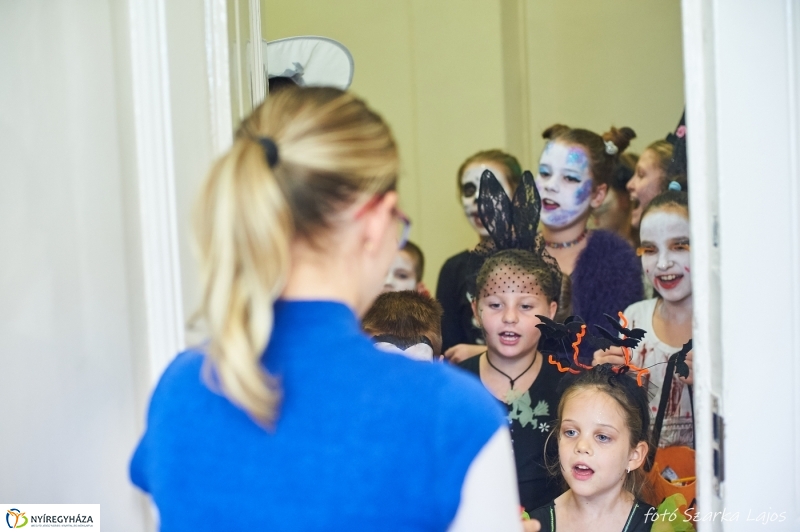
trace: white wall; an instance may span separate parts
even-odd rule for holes
[[[143,500],[128,482],[126,465],[142,426],[143,410],[137,402],[136,381],[143,375],[135,357],[145,358],[132,339],[142,335],[141,322],[132,314],[137,310],[136,259],[130,256],[126,212],[131,211],[125,178],[118,111],[114,25],[121,6],[102,0],[59,2],[8,0],[0,3],[0,179],[4,189],[0,201],[0,365],[3,377],[0,400],[4,420],[0,449],[3,465],[0,501],[27,503],[100,503],[104,531],[144,529]]]

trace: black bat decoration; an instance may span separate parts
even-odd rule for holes
[[[641,339],[635,337],[621,338],[615,335],[598,325],[595,325],[595,329],[612,345],[620,347],[627,347],[632,349],[637,347]]]
[[[646,332],[645,330],[637,328],[631,330],[624,327],[619,323],[618,319],[611,316],[607,314],[604,314],[605,317],[616,331],[620,334],[624,335],[630,338],[635,338],[640,341],[645,336]]]
[[[675,353],[676,357],[676,373],[681,377],[685,378],[689,377],[690,369],[685,360],[688,354],[692,349],[692,339],[690,339],[682,348],[679,352]]]
[[[539,349],[543,354],[552,355],[559,359],[567,359],[571,358],[573,354],[572,345],[581,329],[584,323],[579,317],[571,316],[566,319],[563,324],[555,321],[545,316],[537,315],[536,317],[540,319],[541,323],[535,326],[540,329],[542,335],[539,344]]]

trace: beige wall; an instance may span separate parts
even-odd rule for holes
[[[599,2],[588,0],[523,0],[527,30],[528,80],[530,107],[531,146],[535,162],[543,146],[541,131],[555,123],[563,123],[573,127],[583,127],[599,132],[606,131],[611,125],[632,127],[638,134],[631,148],[638,153],[653,141],[663,138],[677,125],[684,106],[680,0],[643,1],[639,0],[606,0]]]
[[[477,150],[505,146],[505,136],[501,42],[498,38],[501,26],[499,3],[479,0],[438,0],[434,2],[419,0],[352,0],[333,2],[310,0],[263,0],[263,33],[268,40],[297,35],[322,35],[339,40],[351,49],[355,62],[355,74],[351,89],[363,97],[387,119],[393,129],[400,148],[402,163],[400,191],[402,206],[414,222],[411,238],[423,248],[427,261],[425,281],[433,289],[440,268],[446,258],[474,244],[477,240],[463,216],[457,194],[455,173],[462,160]]]
[[[464,158],[479,150],[498,147],[513,152],[527,168],[537,160],[542,143],[538,133],[555,121],[602,131],[612,124],[632,126],[640,135],[639,147],[663,136],[675,126],[683,106],[679,0],[644,2],[637,0],[571,1],[539,0],[343,0],[328,3],[312,0],[262,0],[263,34],[269,40],[298,35],[322,35],[342,41],[351,51],[356,63],[352,89],[383,114],[392,127],[400,147],[403,169],[400,188],[402,205],[414,222],[412,237],[427,255],[426,282],[432,289],[445,258],[475,244],[476,238],[463,216],[456,190],[455,172]]]

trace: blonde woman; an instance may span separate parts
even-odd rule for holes
[[[230,151],[214,164],[202,191],[196,214],[196,230],[204,290],[202,312],[211,333],[206,347],[179,354],[164,373],[151,399],[146,431],[131,461],[132,482],[150,495],[158,509],[162,531],[241,530],[521,530],[509,433],[500,411],[478,381],[446,365],[421,363],[377,351],[359,329],[359,318],[378,295],[408,223],[397,207],[398,152],[390,131],[381,118],[353,95],[331,88],[301,88],[278,91],[245,122]]]

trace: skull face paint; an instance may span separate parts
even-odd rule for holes
[[[478,215],[478,205],[477,201],[480,193],[480,181],[482,173],[488,169],[494,174],[500,184],[509,196],[510,198],[513,193],[507,175],[507,170],[502,166],[496,163],[479,161],[471,164],[465,168],[460,180],[462,206],[466,217],[473,228],[482,238],[489,236],[488,232],[483,226]]]
[[[416,290],[418,281],[416,277],[415,265],[413,260],[409,253],[401,250],[397,253],[385,280],[382,292],[388,292],[408,290]]]
[[[534,178],[542,200],[541,221],[548,228],[557,229],[568,227],[578,222],[588,214],[594,185],[590,171],[590,162],[588,156],[582,147],[551,141],[546,146],[540,158],[538,175]]]
[[[692,295],[692,288],[690,262],[690,225],[685,213],[682,209],[675,208],[663,209],[651,212],[642,220],[640,229],[641,245],[638,251],[642,258],[642,265],[647,277],[665,301],[676,303],[684,300]]]

